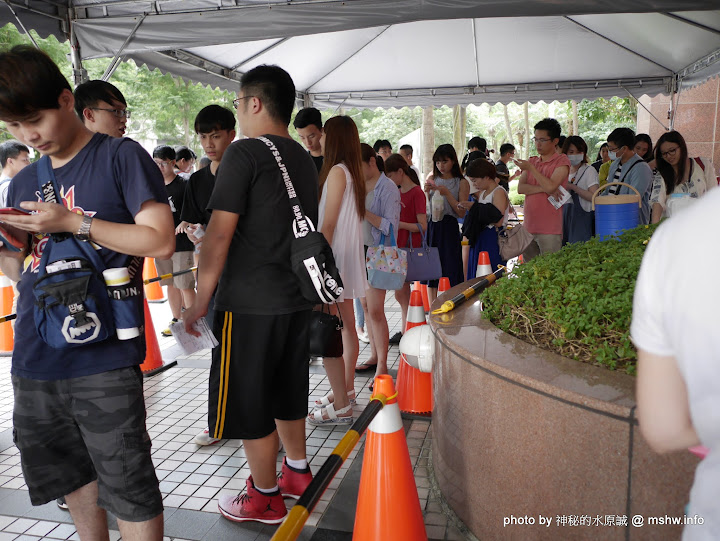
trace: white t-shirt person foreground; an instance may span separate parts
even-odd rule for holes
[[[704,525],[685,525],[683,540],[720,540],[720,282],[717,277],[720,266],[720,251],[713,244],[711,232],[720,230],[720,190],[713,190],[689,209],[685,209],[662,224],[652,238],[643,259],[636,286],[631,331],[632,338],[639,351],[637,398],[640,429],[651,446],[657,451],[664,452],[683,449],[701,443],[710,449],[697,468],[691,493],[688,516],[698,515],[704,519]]]

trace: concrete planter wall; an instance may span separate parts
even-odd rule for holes
[[[436,338],[434,374],[435,409],[433,413],[433,462],[437,483],[451,507],[479,539],[602,539],[607,540],[680,539],[682,526],[647,525],[648,516],[683,516],[698,459],[686,451],[662,456],[651,451],[640,434],[635,417],[634,378],[558,356],[525,343],[505,333],[480,317],[481,306],[477,298],[452,312],[429,320]],[[644,516],[644,527],[605,525],[626,515],[629,524],[635,514]],[[464,289],[460,285],[440,297],[433,307]],[[567,517],[568,525],[558,525],[558,517]],[[540,516],[550,519],[550,526],[540,523]]]

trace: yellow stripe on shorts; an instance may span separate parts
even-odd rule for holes
[[[221,357],[220,376],[218,392],[218,402],[216,416],[216,424],[213,437],[221,440],[224,423],[224,410],[226,402],[226,396],[223,394],[227,392],[227,374],[229,363],[229,356],[227,353],[229,349],[231,325],[231,321],[232,313],[225,312],[224,322],[221,339]]]

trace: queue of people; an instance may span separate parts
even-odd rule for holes
[[[368,283],[367,252],[386,237],[402,246],[420,246],[423,234],[438,251],[443,274],[453,286],[465,280],[479,251],[489,251],[494,264],[501,264],[497,233],[508,224],[511,207],[505,185],[510,160],[518,167],[519,193],[525,194],[525,226],[535,239],[524,255],[527,260],[589,238],[588,204],[601,183],[583,138],[572,136],[561,142],[560,124],[548,118],[535,125],[534,142],[539,155],[524,161],[514,157],[514,148],[503,145],[497,165],[489,161],[486,142],[478,137],[462,168],[453,145],[440,145],[433,155],[433,171],[423,187],[412,165],[412,148],[404,145],[396,155],[389,141],[379,140],[374,147],[361,143],[356,123],[348,116],[334,116],[323,125],[318,111],[306,109],[297,114],[295,125],[308,151],[290,137],[289,127],[297,93],[291,76],[278,66],[259,65],[243,74],[234,112],[214,104],[200,110],[193,125],[210,164],[191,174],[196,157],[191,150],[160,146],[150,155],[124,135],[130,112],[120,91],[108,82],[91,81],[74,92],[53,61],[40,50],[19,46],[0,54],[0,118],[18,141],[0,146],[0,191],[6,205],[27,210],[3,216],[3,226],[22,248],[16,251],[0,245],[0,267],[20,288],[12,371],[15,399],[14,436],[32,505],[41,505],[60,498],[69,508],[81,539],[107,539],[107,510],[115,516],[124,539],[163,539],[163,505],[146,426],[141,364],[145,350],[143,335],[97,337],[102,323],[76,304],[65,323],[79,319],[83,324],[65,335],[72,348],[52,348],[36,326],[33,289],[46,264],[42,254],[62,238],[85,247],[92,241],[97,260],[107,267],[126,267],[132,287],[141,291],[142,260],[149,256],[165,262],[167,270],[179,270],[198,258],[197,279],[172,280],[171,309],[191,334],[198,319],[207,315],[220,345],[213,349],[208,385],[208,426],[194,441],[207,446],[226,438],[242,439],[251,474],[241,494],[220,496],[218,510],[228,521],[279,524],[287,514],[284,498],[299,498],[312,480],[306,452],[306,425],[348,425],[356,402],[355,372],[387,373],[388,327],[383,309],[387,291]],[[670,131],[653,144],[620,127],[607,137],[608,178],[633,186],[642,195],[641,224],[672,214],[718,185],[714,166],[708,158],[690,157],[682,135]],[[290,263],[293,216],[283,176],[288,175],[305,214],[329,243],[345,288],[333,309],[343,319],[343,357],[323,359],[332,391],[307,412],[310,302],[302,295]],[[358,365],[359,345],[353,303],[360,300],[371,347],[371,357]],[[674,353],[671,347],[653,351],[655,329],[633,324],[635,340],[653,355]],[[469,265],[463,265],[459,219],[474,217]],[[142,297],[127,293],[127,309],[142,320]],[[405,316],[410,291],[407,283],[395,292]],[[44,156],[37,163],[27,164],[30,145]],[[286,452],[278,473],[276,464],[280,439]],[[234,142],[236,122],[247,138]],[[690,350],[677,352],[677,363],[685,363]],[[683,426],[690,444],[698,435]],[[639,297],[640,308],[655,306]],[[438,281],[429,281],[433,298]],[[65,199],[73,192],[72,209]]]

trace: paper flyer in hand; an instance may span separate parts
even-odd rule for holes
[[[218,342],[206,323],[205,318],[201,318],[193,324],[193,329],[200,333],[200,336],[195,336],[188,333],[185,329],[185,325],[183,321],[179,321],[171,324],[170,327],[171,332],[177,343],[182,349],[186,356],[201,350],[217,347]]]
[[[548,196],[548,201],[557,209],[559,209],[572,198],[570,194],[563,186],[560,186],[558,191],[561,195],[559,200],[552,196]]]

